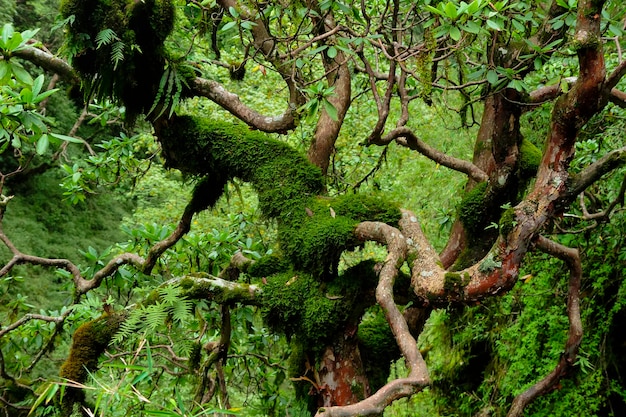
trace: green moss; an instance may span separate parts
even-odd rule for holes
[[[266,217],[277,219],[279,239],[283,252],[297,270],[302,270],[324,279],[331,279],[335,276],[339,258],[342,252],[358,244],[354,236],[354,229],[359,222],[366,220],[381,221],[394,225],[400,218],[399,206],[388,202],[379,195],[352,195],[329,199],[315,197],[323,191],[323,182],[321,172],[301,155],[284,143],[274,140],[262,133],[253,131],[243,125],[184,116],[180,116],[158,123],[157,130],[168,166],[180,169],[188,174],[204,176],[202,185],[212,196],[220,193],[226,181],[235,177],[252,184],[258,195],[260,208]]]
[[[471,234],[484,230],[486,226],[487,213],[488,207],[486,194],[487,190],[487,182],[481,182],[475,186],[472,190],[468,192],[462,200],[458,209],[458,217],[467,231]]]
[[[507,236],[516,225],[516,213],[514,208],[507,208],[502,214],[499,223],[499,231],[502,236]]]
[[[533,143],[526,139],[524,139],[521,144],[519,149],[520,153],[519,160],[519,172],[521,178],[530,178],[535,175],[542,159],[542,153]]]
[[[265,277],[285,271],[291,268],[291,263],[283,257],[276,255],[269,255],[271,256],[266,256],[258,260],[249,267],[247,272],[249,276],[257,278]]]
[[[400,357],[400,352],[390,327],[381,309],[377,306],[370,309],[359,325],[357,334],[359,342],[359,347],[368,379],[372,390],[376,390],[385,384],[389,375],[390,363]]]
[[[444,289],[449,292],[458,293],[462,292],[464,287],[468,284],[470,280],[470,275],[466,272],[464,273],[448,272],[444,276]]]
[[[76,382],[83,383],[87,380],[89,373],[95,371],[98,366],[98,359],[103,353],[126,316],[123,314],[105,314],[99,318],[81,325],[75,332],[73,336],[72,344],[68,358],[61,367],[60,372],[60,376],[65,379]],[[84,399],[84,394],[81,390],[73,388],[68,388],[62,404],[64,410],[72,410],[75,403],[81,403]]]

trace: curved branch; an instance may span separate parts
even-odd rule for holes
[[[399,269],[404,262],[407,251],[407,242],[403,234],[397,229],[386,224],[377,222],[363,222],[355,229],[355,235],[362,241],[371,240],[387,245],[388,255],[379,275],[379,281],[376,291],[376,299],[383,310],[409,370],[409,375],[405,378],[399,378],[388,383],[371,396],[355,404],[344,406],[325,407],[318,410],[316,417],[370,416],[381,415],[385,408],[398,399],[412,395],[430,383],[426,365],[417,347],[417,342],[411,334],[406,321],[402,314],[398,309],[393,298],[393,285]]]
[[[12,55],[31,62],[40,67],[57,74],[65,80],[75,83],[79,83],[80,79],[78,75],[70,65],[65,61],[55,56],[48,52],[32,47],[25,47],[12,52]]]
[[[296,103],[289,103],[289,107],[282,115],[274,116],[267,116],[261,114],[242,103],[238,95],[228,91],[218,82],[201,78],[196,78],[190,81],[190,88],[195,95],[208,98],[253,128],[269,133],[284,133],[295,128],[297,124],[295,114],[297,107]]]
[[[594,163],[588,166],[577,175],[570,177],[568,183],[567,192],[564,196],[568,199],[573,199],[591,185],[598,180],[604,175],[626,164],[626,147],[621,147],[623,148],[616,149],[608,153]]]
[[[379,140],[373,143],[377,145],[386,145],[394,140],[399,144],[407,147],[418,152],[437,163],[456,171],[464,173],[477,182],[487,181],[488,177],[486,173],[470,162],[462,159],[451,156],[439,151],[422,141],[414,134],[410,128],[403,126],[393,130]]]
[[[536,248],[566,262],[570,270],[570,274],[567,305],[567,312],[570,325],[565,348],[558,363],[552,372],[522,393],[516,396],[506,417],[515,417],[522,416],[524,408],[536,398],[552,389],[574,364],[583,335],[582,323],[580,313],[580,300],[579,296],[582,276],[582,268],[578,250],[561,245],[539,235],[536,242]]]

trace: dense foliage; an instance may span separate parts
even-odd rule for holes
[[[618,0],[497,1],[475,0],[366,1],[104,0],[0,0],[0,296],[0,407],[8,415],[60,416],[125,415],[187,416],[220,415],[320,416],[389,415],[519,416],[622,415],[626,409],[621,321],[624,316],[626,149],[623,136],[626,112],[624,41],[626,11]]]

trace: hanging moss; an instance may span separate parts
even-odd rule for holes
[[[72,344],[68,358],[61,367],[60,372],[60,376],[65,379],[79,383],[83,383],[87,380],[89,373],[95,371],[98,366],[98,359],[103,353],[125,318],[125,314],[105,314],[99,318],[81,325],[75,332],[73,336]],[[62,406],[67,415],[71,414],[75,404],[84,402],[84,391],[74,388],[68,388],[63,399]]]
[[[104,98],[112,97],[118,99],[126,107],[127,115],[131,118],[150,109],[156,96],[161,78],[164,72],[165,61],[164,42],[173,29],[174,17],[174,3],[170,0],[62,0],[60,9],[63,18],[74,16],[74,21],[68,28],[66,43],[68,51],[72,54],[72,64],[83,77],[87,87],[86,94]]]

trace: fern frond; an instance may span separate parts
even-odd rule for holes
[[[166,67],[164,72],[161,78],[157,92],[153,104],[148,112],[148,116],[154,111],[160,102],[163,95],[166,82],[169,78],[170,72],[170,67]],[[162,113],[162,110],[155,118],[155,119],[159,117]]]
[[[114,64],[114,70],[116,70],[118,63],[124,60],[124,51],[125,45],[122,41],[117,41],[112,45],[111,50],[111,59]]]
[[[119,39],[115,32],[112,29],[108,28],[100,31],[96,36],[95,40],[97,45],[97,49],[101,48],[103,45],[107,45],[115,41],[119,41]]]

